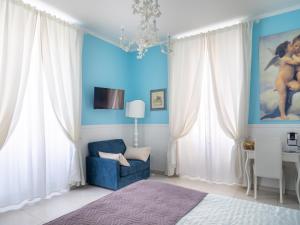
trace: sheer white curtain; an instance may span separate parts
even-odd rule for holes
[[[70,26],[37,11],[32,11],[29,6],[25,6],[21,3],[13,1],[6,1],[13,8],[4,18],[0,13],[0,24],[19,12],[13,9],[23,10],[36,13],[34,36],[32,40],[31,54],[26,62],[28,66],[28,70],[24,76],[27,80],[22,96],[17,96],[17,101],[21,106],[17,118],[15,112],[10,124],[15,124],[14,129],[6,141],[0,153],[0,212],[20,207],[29,202],[48,197],[69,190],[70,185],[84,183],[79,151],[76,147],[79,134],[81,93],[81,56],[82,34]],[[12,23],[10,29],[15,30],[11,35],[23,37],[17,31],[16,25]],[[9,79],[10,71],[4,70],[3,79]],[[6,83],[7,88],[14,89],[16,84]],[[53,61],[48,55],[56,57],[58,61]],[[11,46],[8,52],[18,51]],[[16,77],[17,84],[19,79],[24,79]],[[15,61],[12,57],[8,60]],[[25,38],[19,40],[24,42]],[[62,30],[61,35],[57,34]],[[57,46],[57,42],[62,43]],[[61,49],[56,52],[56,48]],[[3,68],[1,64],[1,72]]]
[[[169,109],[170,121],[169,125],[170,133],[170,142],[168,152],[167,175],[171,176],[178,172],[177,154],[178,150],[178,140],[189,132],[197,119],[200,100],[200,95],[201,91],[200,87],[205,61],[205,39],[203,35],[196,38],[190,38],[177,41],[174,45],[174,53],[170,55],[169,89]]]
[[[36,33],[36,29],[37,11],[28,8],[24,9],[23,5],[6,0],[1,0],[0,3],[0,151],[7,138],[13,129],[16,123],[12,123],[14,115],[16,121],[19,116],[22,100],[22,96],[24,96],[24,92],[26,87],[34,37]]]
[[[82,32],[64,23],[43,15],[41,21],[43,70],[45,74],[51,101],[57,119],[62,129],[67,137],[74,145],[74,153],[72,159],[71,168],[70,184],[85,184],[81,156],[79,145],[79,137],[81,121],[81,62],[82,40]]]
[[[247,129],[248,104],[250,80],[251,36],[252,27],[251,23],[244,23],[205,34],[206,47],[203,61],[208,62],[203,65],[204,75],[201,83],[198,87],[201,91],[201,97],[199,100],[199,109],[196,122],[188,134],[178,140],[178,165],[180,175],[205,180],[222,183],[240,183],[241,171],[241,161],[240,148],[241,140],[247,136]],[[177,90],[179,96],[183,91]],[[171,124],[172,117],[169,118]]]
[[[235,154],[233,162],[235,165],[237,177],[241,178],[242,174],[242,141],[247,137],[248,123],[248,114],[251,64],[252,38],[252,22],[240,24],[231,27],[208,33],[208,50],[210,58],[213,90],[219,124],[226,135],[234,141],[234,148],[232,154]]]
[[[213,95],[213,89],[210,76],[205,76],[201,85],[202,93],[200,103],[200,107],[197,121],[189,133],[178,141],[179,150],[178,154],[179,168],[179,175],[191,178],[204,180],[206,181],[220,183],[236,183],[236,179],[234,171],[234,167],[232,159],[233,149],[232,151],[233,141],[224,134],[218,122],[217,112]],[[206,75],[209,74],[209,67],[206,63]]]

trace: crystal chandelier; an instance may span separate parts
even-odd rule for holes
[[[132,7],[134,16],[136,14],[141,17],[141,21],[138,27],[138,31],[137,36],[134,41],[130,41],[125,34],[124,28],[121,29],[121,35],[119,39],[120,45],[121,48],[126,51],[135,50],[137,51],[137,58],[142,59],[145,54],[148,50],[149,47],[160,44],[161,49],[161,53],[168,54],[172,52],[171,47],[171,38],[169,34],[167,40],[160,40],[157,26],[156,19],[160,17],[161,15],[160,7],[157,0],[153,1],[154,0],[135,0]]]

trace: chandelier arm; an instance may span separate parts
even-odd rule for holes
[[[121,28],[121,35],[119,39],[120,46],[124,51],[128,51],[132,50],[133,46],[136,45],[137,57],[138,59],[142,59],[147,52],[149,48],[155,45],[159,44],[161,49],[161,53],[169,54],[172,52],[171,45],[170,34],[167,40],[163,42],[160,41],[159,34],[159,30],[157,26],[156,19],[161,16],[160,6],[157,0],[133,0],[132,10],[134,15],[136,14],[140,16],[141,20],[138,29],[138,35],[136,39],[131,41],[126,37],[124,28]]]

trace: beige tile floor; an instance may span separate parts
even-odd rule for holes
[[[0,225],[41,225],[56,218],[81,207],[88,203],[98,199],[110,193],[110,190],[92,186],[86,186],[71,191],[65,194],[47,200],[43,200],[39,202],[25,207],[21,209],[0,214]],[[209,193],[224,195],[232,197],[254,201],[252,192],[249,196],[246,196],[244,188],[237,186],[233,186],[214,184],[183,178],[170,178],[160,175],[152,174],[150,179],[173,184]],[[299,209],[299,206],[295,195],[285,195],[283,204],[279,204],[279,194],[273,191],[259,190],[257,203],[258,202],[290,208]]]

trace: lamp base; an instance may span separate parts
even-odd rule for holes
[[[138,123],[138,119],[136,118],[134,118],[134,144],[133,145],[136,149],[138,146],[138,125],[137,127]]]

